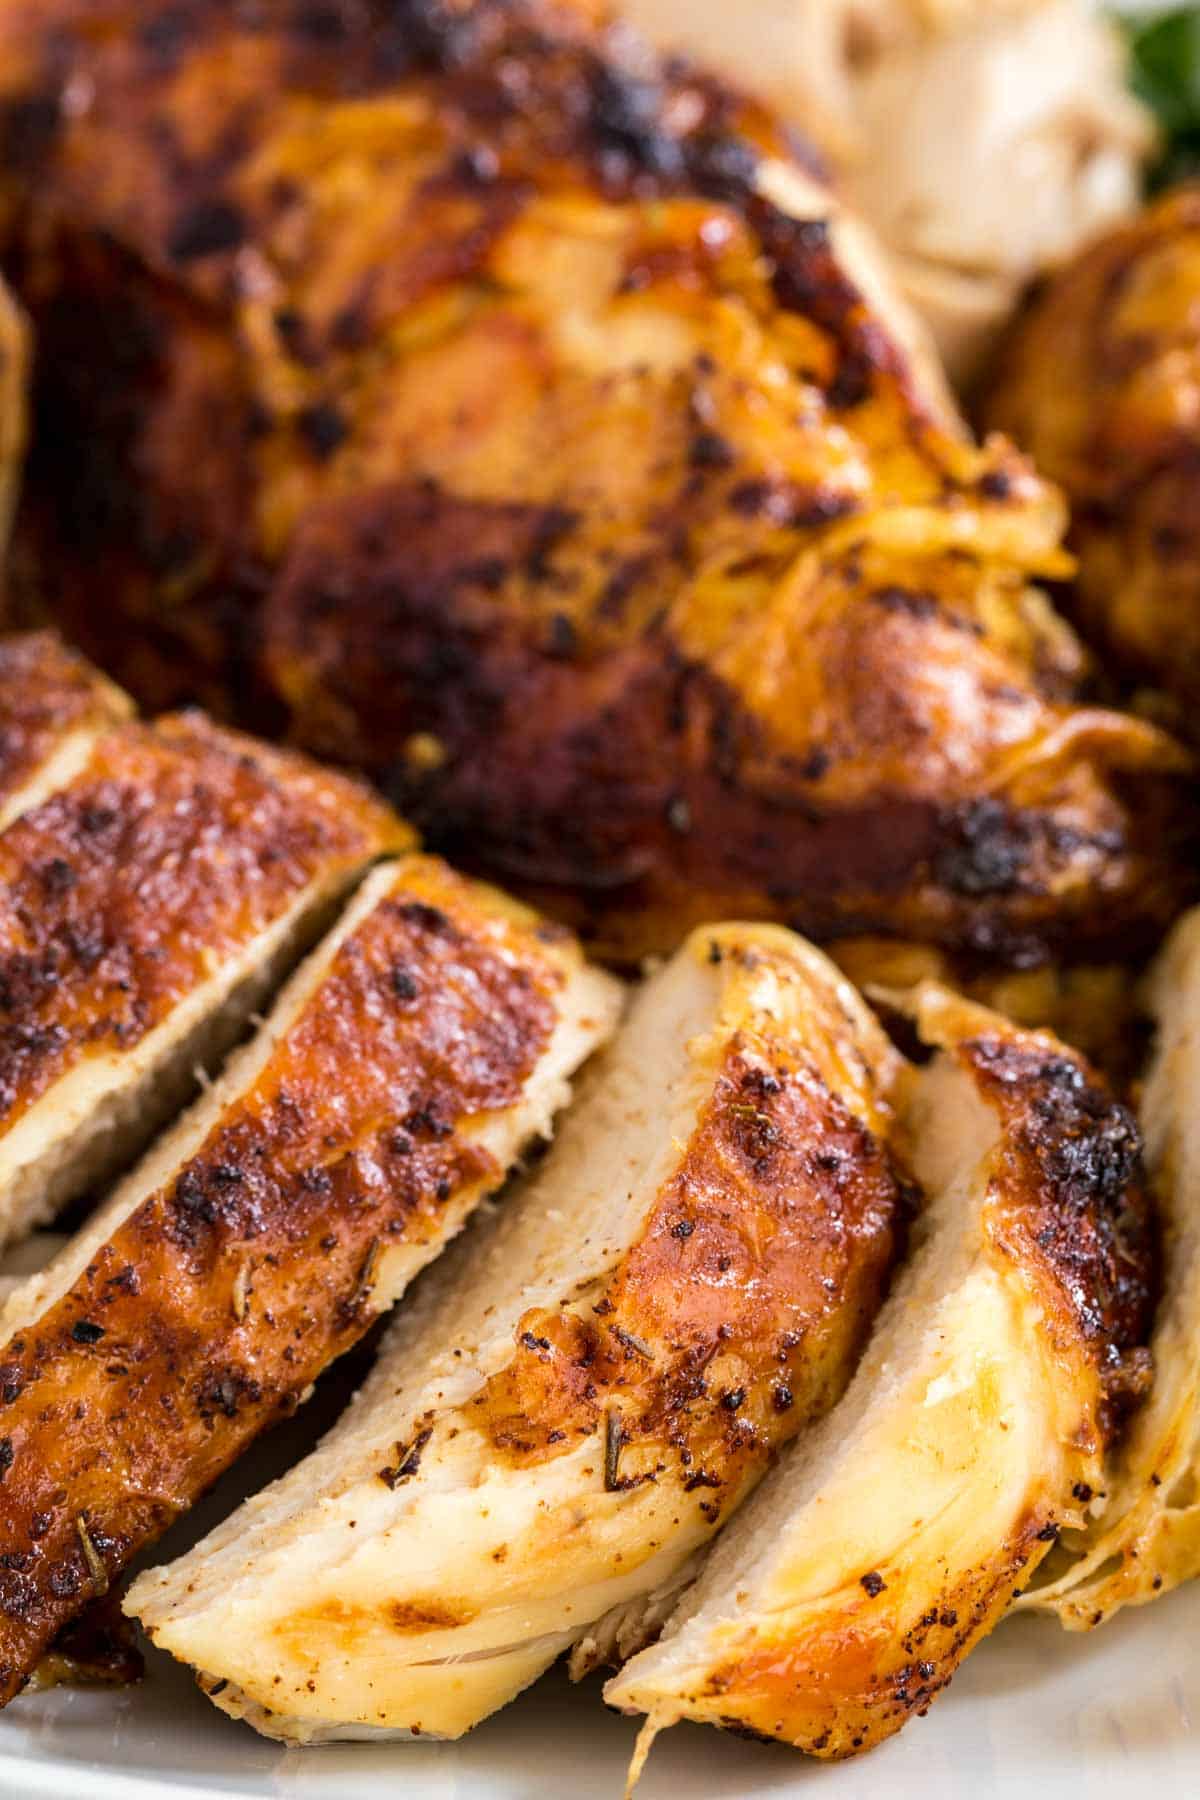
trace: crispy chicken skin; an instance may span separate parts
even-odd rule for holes
[[[412,845],[413,833],[359,783],[190,715],[166,716],[154,725],[126,722],[97,737],[82,768],[0,832],[0,1242],[47,1221],[62,1203],[112,1175],[195,1088],[194,1068],[227,1050],[255,1006],[320,930],[339,900],[379,854]],[[68,675],[87,676],[57,652],[65,720],[75,698]],[[19,666],[20,645],[0,651]],[[39,645],[25,658],[32,674]]]
[[[564,1102],[569,1074],[612,1024],[619,990],[611,978],[586,968],[570,935],[431,859],[408,858],[371,875],[339,923],[290,981],[260,1032],[55,1261],[7,1300],[0,1351],[0,1699],[12,1698],[58,1630],[179,1514],[269,1423],[296,1407],[319,1372],[364,1333]]]
[[[36,632],[0,638],[0,830],[82,768],[101,735],[132,714],[132,704],[122,692],[51,632]]]
[[[1080,564],[1075,590],[1080,624],[1130,676],[1167,690],[1179,703],[1181,728],[1194,735],[1200,687],[1200,185],[1171,190],[1132,221],[1099,240],[1051,280],[1015,327],[995,373],[986,409],[989,420],[1014,433],[1048,476],[1064,486],[1073,508],[1072,546]]]
[[[1200,1023],[1200,912],[1192,911],[1176,926],[1151,974],[1147,989],[1158,1032],[1140,1103],[1149,1172],[1157,1191],[1165,1235],[1163,1293],[1151,1343],[1156,1378],[1149,1398],[1132,1423],[1105,1487],[1104,1503],[1082,1529],[1066,1532],[1042,1571],[1045,1578],[1031,1585],[1020,1605],[1054,1612],[1067,1629],[1086,1630],[1100,1624],[1125,1605],[1144,1603],[1200,1573],[1200,1506],[1196,1498],[1200,1469]]]
[[[927,1196],[914,1250],[844,1401],[815,1432],[802,1436],[726,1533],[657,1644],[632,1659],[605,1691],[612,1704],[649,1715],[640,1756],[657,1730],[684,1717],[785,1740],[819,1757],[838,1758],[875,1745],[927,1709],[971,1648],[990,1630],[1065,1525],[1077,1524],[1105,1481],[1105,1450],[1144,1374],[1156,1257],[1140,1175],[1137,1127],[1075,1053],[933,986],[918,991],[914,1015],[922,1038],[939,1052],[917,1078],[902,1125],[912,1134],[912,1166]]]
[[[878,1305],[904,1213],[903,1178],[888,1143],[906,1067],[859,998],[818,952],[773,925],[721,925],[696,933],[642,992],[530,1185],[434,1272],[430,1289],[399,1320],[365,1389],[315,1454],[241,1509],[178,1563],[142,1576],[128,1602],[156,1643],[196,1667],[217,1705],[271,1735],[299,1741],[413,1732],[455,1737],[519,1692],[604,1613],[669,1579],[723,1524],[789,1437],[830,1408],[844,1387]]]
[[[772,916],[820,935],[876,928],[1019,960],[1154,930],[1177,901],[1171,745],[1144,724],[1074,704],[1080,654],[1030,581],[1064,573],[1061,503],[1002,442],[978,449],[935,417],[897,340],[849,279],[807,169],[768,118],[716,83],[539,0],[341,0],[319,8],[286,0],[249,9],[193,0],[155,17],[101,0],[6,0],[0,11],[0,107],[14,266],[40,335],[34,456],[22,553],[54,614],[142,699],[277,707],[300,743],[379,774],[440,848],[530,890],[620,958],[674,948],[690,924],[718,915]]]

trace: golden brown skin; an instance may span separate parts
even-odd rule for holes
[[[1170,828],[1172,747],[1144,724],[1071,704],[1081,667],[1076,645],[1028,583],[1061,572],[1059,502],[1002,443],[976,450],[927,415],[902,353],[847,279],[811,200],[782,192],[804,174],[771,121],[707,78],[640,59],[581,17],[536,0],[338,0],[321,8],[278,0],[250,12],[193,0],[157,18],[99,0],[9,0],[0,12],[0,117],[21,288],[40,331],[36,445],[23,551],[52,610],[92,653],[153,705],[196,697],[288,720],[298,741],[380,775],[442,847],[536,893],[621,958],[673,947],[691,923],[721,915],[776,917],[819,936],[879,928],[1016,960],[1155,929],[1176,904],[1181,880]]]
[[[68,1070],[92,1058],[132,1049],[221,962],[251,943],[316,877],[338,869],[349,873],[387,851],[411,847],[412,834],[359,783],[210,723],[198,714],[181,714],[148,725],[127,723],[101,740],[81,775],[0,834],[0,1128],[7,1129]]]
[[[22,797],[29,793],[66,740],[74,734],[95,734],[125,718],[132,709],[122,693],[51,632],[31,632],[0,639],[0,826],[22,809]]]
[[[634,1605],[678,1571],[727,1521],[790,1438],[837,1402],[868,1336],[908,1219],[909,1187],[894,1145],[896,1116],[910,1071],[855,994],[811,948],[772,926],[727,924],[696,932],[667,969],[635,999],[626,1032],[605,1056],[540,1168],[401,1315],[364,1391],[314,1456],[291,1471],[265,1511],[251,1504],[174,1567],[143,1576],[128,1602],[157,1645],[194,1666],[219,1707],[293,1743],[369,1730],[456,1737],[512,1698],[614,1605]],[[647,1049],[686,988],[702,999],[661,1060]]]
[[[1200,186],[1185,186],[1168,193],[1127,224],[1103,237],[1047,284],[1015,327],[996,372],[986,406],[988,420],[1015,434],[1047,475],[1064,486],[1073,509],[1071,542],[1080,563],[1074,592],[1080,622],[1129,677],[1165,689],[1177,702],[1180,728],[1194,737],[1200,688]]]
[[[496,1460],[527,1468],[578,1448],[580,1438],[595,1437],[609,1491],[627,1491],[653,1480],[678,1485],[709,1526],[726,1517],[780,1449],[805,1423],[825,1414],[844,1388],[879,1305],[913,1198],[887,1137],[891,1114],[890,1091],[903,1077],[894,1061],[873,1068],[864,1050],[862,1086],[878,1136],[830,1086],[815,1057],[751,1024],[732,1039],[713,1074],[713,1089],[677,1169],[661,1190],[636,1240],[584,1315],[569,1305],[523,1316],[513,1357],[465,1408],[469,1419],[490,1436]],[[710,953],[750,970],[768,955],[726,927]],[[621,1423],[614,1436],[607,1417],[616,1403]]]
[[[834,1466],[826,1488],[807,1489],[803,1455],[794,1464],[797,1516],[790,1519],[782,1481],[775,1515],[748,1525],[773,1526],[785,1548],[770,1585],[756,1587],[755,1540],[740,1543],[747,1591],[734,1607],[724,1586],[699,1609],[706,1625],[672,1669],[670,1625],[659,1652],[635,1659],[607,1692],[615,1703],[649,1713],[652,1729],[686,1716],[781,1740],[823,1758],[842,1758],[877,1745],[930,1705],[1048,1552],[1064,1524],[1077,1523],[1103,1477],[1103,1458],[1149,1380],[1148,1338],[1158,1284],[1156,1231],[1144,1181],[1137,1124],[1080,1057],[1045,1034],[1026,1033],[968,1003],[935,994],[918,1011],[1000,1123],[986,1169],[986,1195],[963,1268],[950,1261],[950,1280],[964,1283],[960,1313],[935,1311],[945,1294],[900,1291],[897,1300],[917,1318],[928,1308],[928,1345],[959,1339],[951,1371],[931,1380],[938,1352],[924,1349],[914,1370],[904,1365],[904,1320],[881,1323],[888,1350],[868,1350],[869,1377],[884,1400],[846,1423],[846,1470]],[[969,1316],[988,1317],[989,1269],[1013,1309],[997,1350],[984,1326],[975,1342]],[[1046,1459],[1028,1458],[1021,1440],[1040,1409],[1047,1417]],[[847,1523],[837,1508],[853,1477],[864,1496],[860,1519]],[[959,1462],[969,1472],[976,1459],[983,1470],[970,1509],[971,1476],[945,1479]],[[954,1424],[953,1400],[975,1388],[974,1403]],[[906,1470],[916,1490],[893,1495]],[[909,1536],[907,1507],[923,1513]],[[942,1406],[951,1409],[950,1423],[935,1424]]]
[[[0,1348],[0,1702],[12,1698],[59,1629],[229,1465],[264,1427],[294,1409],[320,1370],[362,1336],[376,1315],[372,1275],[386,1247],[438,1235],[438,1220],[465,1191],[498,1184],[504,1172],[471,1132],[489,1112],[514,1105],[554,1026],[563,966],[533,919],[498,930],[495,914],[443,865],[419,857],[338,950],[328,971],[249,1089],[236,1096],[186,1165],[112,1231],[64,1296]]]

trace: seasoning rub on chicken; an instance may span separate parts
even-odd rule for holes
[[[133,714],[132,701],[117,687],[51,632],[33,632],[0,638],[0,830],[82,770],[101,735]]]
[[[227,1050],[256,1006],[328,920],[340,899],[379,855],[411,845],[413,833],[360,784],[188,714],[96,731],[121,704],[54,644],[37,638],[0,647],[0,671],[29,677],[27,692],[0,701],[13,726],[13,768],[26,749],[25,780],[46,791],[0,834],[0,1243],[47,1221],[64,1202],[115,1173],[195,1088],[194,1068]]]
[[[354,1342],[451,1235],[565,1100],[570,1073],[612,1026],[619,990],[611,978],[586,968],[571,937],[490,890],[464,881],[434,859],[406,858],[371,875],[335,927],[289,981],[259,1032],[51,1265],[7,1300],[0,1360],[0,1700],[15,1694],[56,1632],[157,1535],[273,1420],[295,1407],[325,1364]]]
[[[631,964],[713,917],[771,917],[822,937],[877,929],[1020,964],[1154,937],[1193,878],[1178,845],[1180,755],[1149,724],[1081,702],[1081,651],[1037,584],[1067,574],[1061,501],[1002,440],[978,447],[943,420],[814,179],[811,163],[777,124],[706,73],[666,62],[552,0],[188,1],[152,18],[133,0],[5,0],[0,13],[0,224],[39,339],[34,438],[20,548],[41,602],[146,704],[193,697],[283,722],[304,747],[371,770],[444,853],[519,885]]]
[[[726,1533],[656,1644],[633,1658],[605,1690],[612,1705],[648,1716],[640,1757],[656,1732],[680,1719],[707,1721],[788,1742],[820,1757],[842,1757],[873,1746],[927,1708],[1066,1527],[1078,1524],[1105,1483],[1105,1449],[1143,1375],[1154,1266],[1135,1124],[1075,1053],[935,987],[916,990],[915,1019],[921,1038],[938,1052],[911,1087],[902,1125],[925,1197],[913,1258],[884,1309],[870,1347],[845,1398],[821,1426],[801,1437]]]
[[[1200,912],[1192,911],[1175,927],[1152,973],[1147,989],[1157,1025],[1157,1044],[1147,1073],[1140,1107],[1149,1171],[1156,1190],[1164,1226],[1163,1292],[1151,1340],[1155,1384],[1133,1422],[1104,1487],[1104,1502],[1083,1528],[1065,1533],[1045,1567],[1046,1580],[1033,1584],[1019,1604],[1056,1613],[1065,1628],[1082,1631],[1100,1624],[1125,1605],[1144,1603],[1200,1573],[1200,1300]]]
[[[896,1241],[903,1187],[888,1144],[905,1066],[857,995],[820,954],[776,926],[723,925],[696,933],[643,991],[535,1177],[442,1265],[397,1323],[365,1388],[314,1455],[238,1511],[178,1563],[142,1575],[127,1601],[156,1644],[192,1665],[218,1707],[288,1741],[415,1733],[456,1737],[523,1689],[600,1616],[668,1580],[725,1522],[786,1440],[833,1405],[846,1383],[880,1300]]]

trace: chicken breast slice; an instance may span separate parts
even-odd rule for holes
[[[364,1389],[314,1455],[244,1506],[184,1558],[137,1580],[127,1603],[157,1644],[195,1667],[217,1706],[291,1742],[415,1733],[456,1737],[518,1693],[613,1605],[651,1590],[712,1536],[763,1473],[775,1448],[840,1394],[874,1315],[891,1259],[902,1188],[886,1144],[904,1064],[854,992],[820,954],[780,927],[727,924],[696,933],[643,990],[538,1174],[446,1263],[397,1322]]]
[[[1200,910],[1192,910],[1175,928],[1152,973],[1147,992],[1157,1025],[1156,1047],[1144,1086],[1141,1111],[1149,1168],[1165,1223],[1163,1294],[1151,1340],[1155,1377],[1150,1396],[1132,1424],[1106,1487],[1107,1503],[1082,1531],[1067,1532],[1045,1566],[1047,1580],[1030,1588],[1019,1603],[1024,1607],[1055,1612],[1067,1629],[1084,1630],[1100,1624],[1125,1605],[1144,1603],[1200,1573],[1200,1280]]]
[[[927,1196],[910,1262],[881,1315],[875,1336],[842,1405],[796,1444],[723,1537],[656,1645],[635,1656],[605,1689],[613,1706],[647,1715],[635,1775],[656,1731],[685,1718],[746,1730],[832,1759],[871,1747],[928,1707],[972,1647],[988,1632],[1064,1526],[1077,1525],[1103,1482],[1103,1454],[1122,1363],[1139,1359],[1153,1263],[1133,1120],[1092,1077],[1085,1063],[1047,1034],[1027,1033],[940,988],[926,987],[915,1008],[920,1036],[939,1050],[913,1087],[904,1122],[915,1172]]]
[[[411,847],[414,834],[362,785],[186,713],[148,725],[127,723],[99,739],[79,773],[0,833],[0,1245],[48,1221],[65,1201],[112,1176],[195,1088],[195,1067],[224,1052],[368,865],[384,852]]]
[[[62,1624],[107,1587],[112,1576],[192,1502],[268,1423],[294,1409],[323,1367],[355,1341],[445,1243],[566,1099],[569,1075],[612,1026],[621,990],[611,978],[588,968],[570,935],[432,859],[410,858],[373,873],[336,926],[290,980],[258,1034],[53,1263],[7,1300],[0,1351],[0,1544],[0,1699],[11,1698]]]
[[[76,776],[86,764],[101,735],[132,714],[133,704],[120,689],[51,632],[33,632],[0,639],[0,830]]]

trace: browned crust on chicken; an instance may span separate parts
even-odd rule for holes
[[[654,60],[542,0],[341,0],[319,9],[282,0],[253,13],[195,0],[152,22],[99,0],[12,1],[0,23],[0,89],[14,203],[27,196],[22,283],[43,341],[29,532],[52,605],[86,646],[155,705],[187,694],[289,720],[301,742],[379,773],[443,848],[537,894],[619,957],[672,948],[689,925],[713,916],[774,917],[823,936],[878,927],[1014,960],[1153,931],[1178,902],[1172,750],[1148,727],[1073,706],[1080,657],[1028,581],[1063,572],[1058,503],[1004,445],[975,450],[927,416],[901,352],[847,278],[808,188],[788,196],[806,174],[769,120],[710,79]],[[83,577],[101,557],[109,579],[102,607]],[[69,464],[60,447],[84,433],[90,454]],[[50,531],[66,505],[76,551]]]
[[[1180,729],[1195,735],[1194,705],[1200,694],[1200,186],[1173,189],[1128,223],[1104,236],[1050,280],[1014,328],[993,380],[986,410],[991,420],[1014,434],[1033,453],[1044,472],[1064,486],[1073,506],[1072,544],[1080,561],[1075,593],[1080,622],[1129,676],[1165,689],[1180,702]]]
[[[683,1717],[785,1741],[821,1758],[844,1758],[881,1742],[930,1705],[1069,1524],[1076,1526],[1103,1480],[1103,1458],[1148,1372],[1147,1342],[1157,1290],[1157,1252],[1135,1121],[1080,1058],[1046,1034],[1023,1033],[968,1003],[930,989],[915,1008],[923,1036],[954,1057],[1001,1126],[985,1167],[975,1223],[938,1273],[939,1244],[956,1236],[953,1182],[939,1202],[938,1236],[926,1232],[845,1402],[813,1443],[793,1455],[717,1546],[712,1584],[701,1574],[694,1614],[685,1599],[659,1647],[634,1658],[607,1691],[616,1704],[648,1714],[648,1734]],[[844,1522],[838,1504],[859,1506],[861,1515]]]
[[[69,737],[102,730],[123,720],[132,709],[119,690],[51,632],[35,632],[0,639],[0,824],[20,810],[20,798]]]
[[[243,949],[319,876],[352,871],[387,850],[409,847],[413,835],[362,786],[289,753],[274,750],[191,714],[165,718],[152,725],[128,724],[102,739],[78,778],[16,821],[0,838],[0,1127],[9,1128],[64,1072],[91,1057],[133,1049],[222,960]]]
[[[870,1571],[854,1600],[832,1614],[828,1632],[808,1632],[799,1643],[782,1638],[714,1670],[703,1694],[694,1698],[698,1713],[719,1726],[766,1739],[781,1739],[825,1760],[839,1760],[869,1749],[898,1732],[913,1716],[923,1716],[969,1652],[997,1624],[1025,1570],[1041,1560],[1055,1534],[1055,1527],[1041,1513],[1028,1519],[970,1579],[958,1583],[942,1604],[921,1615],[901,1641],[896,1640],[894,1615],[886,1605],[873,1610]],[[800,1715],[792,1712],[794,1696],[803,1696]],[[803,1718],[803,1736],[796,1737],[797,1718]]]
[[[998,1248],[1031,1269],[1041,1267],[1047,1298],[1044,1325],[1066,1346],[1080,1335],[1099,1372],[1103,1394],[1098,1426],[1110,1447],[1131,1411],[1148,1391],[1152,1371],[1147,1344],[1160,1282],[1158,1233],[1142,1165],[1141,1137],[1135,1118],[1077,1052],[1059,1048],[1047,1034],[1007,1032],[971,1039],[958,1049],[983,1093],[1004,1119],[1005,1133],[992,1187],[993,1231]]]
[[[738,1503],[778,1449],[809,1419],[823,1415],[842,1391],[877,1309],[904,1222],[905,1187],[889,1150],[825,1083],[816,1068],[782,1042],[743,1037],[731,1043],[679,1169],[659,1195],[642,1233],[585,1317],[574,1310],[531,1312],[522,1318],[513,1358],[466,1407],[468,1419],[488,1432],[497,1455],[523,1467],[567,1453],[595,1434],[606,1487],[621,1492],[661,1479],[677,1485],[712,1527]]]
[[[372,1297],[384,1256],[399,1243],[439,1241],[442,1217],[505,1173],[471,1132],[483,1116],[514,1105],[550,1039],[565,968],[527,918],[500,926],[468,885],[436,862],[417,858],[337,950],[330,967],[249,1088],[236,1096],[193,1156],[106,1237],[68,1291],[0,1350],[0,1698],[10,1698],[61,1626],[222,1471],[268,1423],[294,1409],[317,1374],[365,1331],[380,1306]]]

